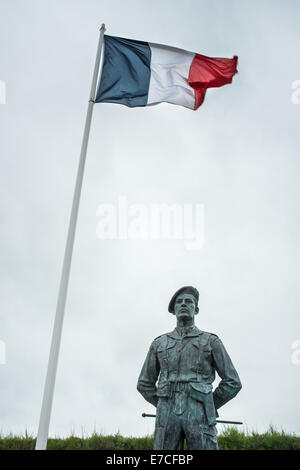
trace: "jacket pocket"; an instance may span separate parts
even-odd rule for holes
[[[204,408],[207,420],[208,425],[211,426],[216,424],[216,412],[214,404],[213,396],[212,391],[212,385],[205,383],[190,382],[189,387],[189,393],[190,397],[202,403]]]
[[[212,389],[212,385],[204,383],[190,382],[190,396],[195,399],[199,401],[203,401],[203,399],[205,399],[207,394],[211,393]]]
[[[207,344],[203,345],[198,341],[193,339],[192,344],[194,348],[197,371],[201,374],[208,375],[212,372],[212,358],[211,353],[212,351]]]
[[[176,342],[171,342],[173,343],[168,343],[167,345],[161,346],[157,349],[157,354],[162,371],[163,370],[167,370],[169,367],[173,357],[174,360],[174,353],[175,349],[174,349]]]
[[[166,344],[162,345],[159,346],[157,350],[158,353],[163,353],[172,348],[176,345],[176,341],[171,341]]]

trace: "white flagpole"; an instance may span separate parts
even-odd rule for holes
[[[50,418],[52,406],[56,375],[61,337],[68,285],[72,255],[78,212],[83,177],[91,123],[96,90],[97,81],[99,70],[105,25],[101,25],[98,46],[89,100],[85,125],[78,168],[71,213],[68,232],[59,291],[51,345],[41,411],[36,445],[35,450],[46,450],[48,437]]]

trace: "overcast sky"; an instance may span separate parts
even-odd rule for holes
[[[165,44],[215,57],[239,56],[238,72],[231,85],[209,91],[198,112],[169,104],[132,109],[112,104],[95,105],[78,221],[50,429],[50,436],[97,432],[142,436],[154,431],[154,420],[141,418],[141,413],[155,411],[136,391],[137,378],[152,339],[175,328],[174,318],[166,309],[171,296],[180,286],[193,284],[200,290],[200,312],[195,321],[199,328],[220,336],[241,378],[243,388],[239,395],[220,410],[220,419],[243,420],[246,429],[264,431],[271,425],[300,434],[299,416],[300,366],[292,362],[292,344],[300,339],[299,226],[299,129],[300,105],[292,104],[293,82],[300,79],[300,4],[298,0],[186,0],[119,1],[79,0],[0,0],[0,80],[6,84],[6,104],[0,104],[0,257],[0,339],[6,345],[6,364],[0,364],[0,429],[5,433],[37,432],[66,236],[100,25],[106,23],[107,34]],[[125,196],[129,204],[204,204],[205,242],[201,250],[187,250],[183,240],[98,240],[96,208],[103,203],[117,204],[120,196]]]

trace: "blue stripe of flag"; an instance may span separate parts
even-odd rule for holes
[[[143,106],[147,104],[150,80],[150,73],[151,51],[148,42],[130,40],[122,38],[104,35],[104,59],[101,78],[98,88],[95,102],[106,102],[122,104],[130,107]]]

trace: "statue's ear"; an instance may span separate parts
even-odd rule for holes
[[[199,309],[198,305],[195,309],[195,314],[198,314],[199,313]]]

